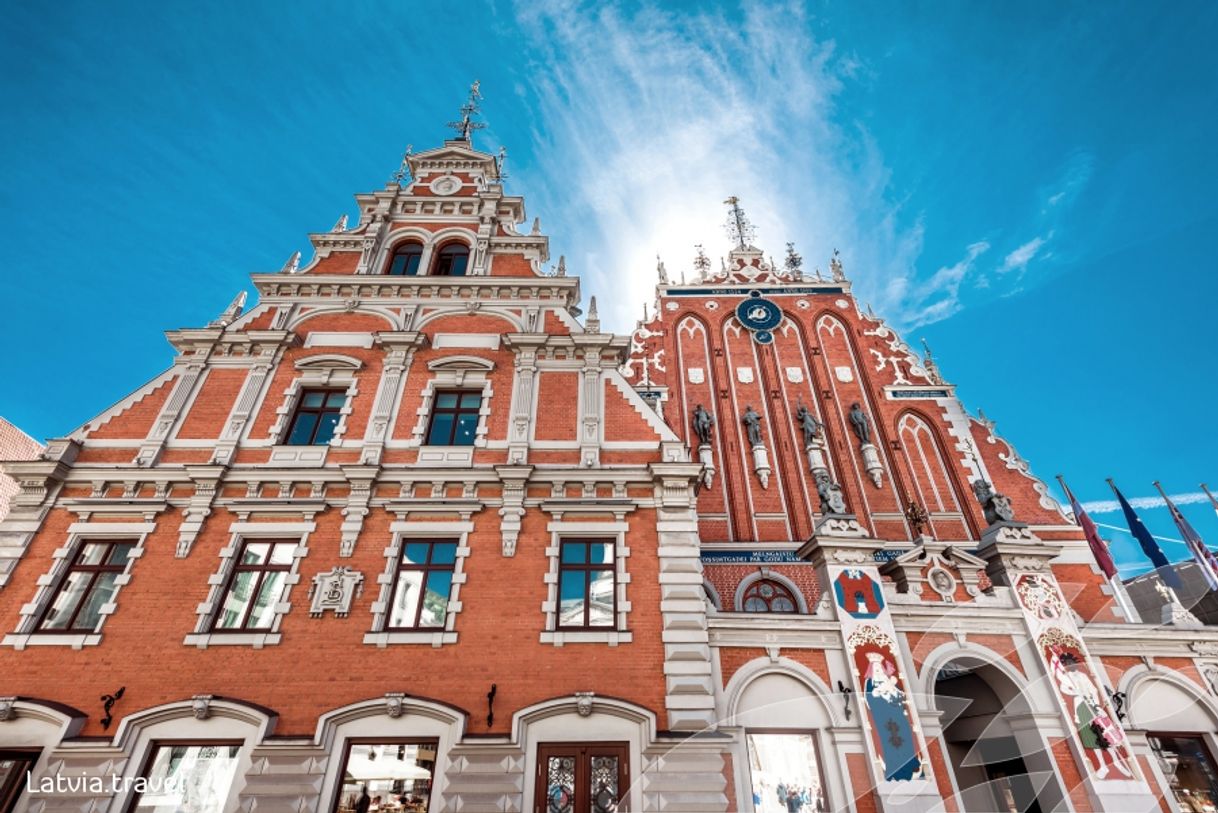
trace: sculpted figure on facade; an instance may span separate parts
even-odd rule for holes
[[[699,440],[700,444],[707,445],[711,443],[711,434],[714,423],[714,419],[704,407],[702,404],[698,404],[693,411],[692,419],[694,431]]]
[[[1009,498],[995,491],[990,483],[982,478],[972,483],[974,494],[983,508],[986,521],[991,525],[1001,521],[1006,522],[1014,522],[1014,513]]]
[[[856,402],[852,404],[849,414],[849,420],[853,429],[861,445],[866,445],[871,443],[871,433],[870,420],[863,411],[860,404]]]
[[[763,445],[761,431],[760,418],[751,405],[746,407],[742,419],[750,445],[754,447]]]
[[[846,507],[840,486],[832,480],[827,470],[819,470],[816,474],[816,486],[820,501],[821,512],[829,514],[846,514]]]
[[[823,426],[805,405],[801,401],[796,412],[796,418],[802,433],[805,447],[810,446],[818,439]]]

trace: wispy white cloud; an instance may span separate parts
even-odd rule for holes
[[[998,269],[998,273],[1003,274],[1013,271],[1025,271],[1028,265],[1038,254],[1046,242],[1046,238],[1038,236],[1028,241],[1006,255],[1001,265]]]
[[[745,5],[740,20],[695,7],[626,9],[561,0],[522,0],[515,10],[535,62],[519,92],[536,113],[535,152],[546,161],[517,180],[529,193],[530,214],[541,214],[555,253],[566,253],[570,270],[585,277],[585,294],[598,294],[604,320],[618,330],[631,325],[653,293],[656,253],[661,254],[671,275],[690,271],[695,244],[704,244],[713,261],[727,251],[722,200],[736,194],[758,229],[758,245],[778,259],[789,239],[806,258],[806,268],[824,267],[837,246],[860,295],[893,314],[911,289],[920,290],[913,267],[922,247],[921,223],[889,197],[889,173],[879,149],[864,126],[837,116],[833,102],[846,82],[869,69],[854,55],[839,55],[834,41],[817,39],[801,6]],[[952,285],[950,269],[943,269],[945,285]]]
[[[977,259],[992,247],[987,241],[978,241],[968,246],[963,257],[953,265],[941,268],[927,280],[918,284],[907,298],[908,305],[906,323],[911,327],[922,326],[945,319],[959,311],[962,306],[960,299],[960,287],[967,274],[974,268]]]
[[[1100,500],[1081,503],[1084,510],[1089,514],[1099,514],[1119,512],[1121,508],[1118,502],[1114,500]],[[1133,508],[1152,509],[1166,507],[1166,503],[1161,496],[1127,498]],[[1171,500],[1178,505],[1196,504],[1208,502],[1208,496],[1202,492],[1192,492],[1182,494],[1170,495]]]

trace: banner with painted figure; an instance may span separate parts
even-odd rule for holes
[[[1101,681],[1092,668],[1076,624],[1055,582],[1049,578],[1025,573],[1017,577],[1015,593],[1045,664],[1056,696],[1084,757],[1087,768],[1094,779],[1105,781],[1124,781],[1139,778],[1126,736],[1111,710]]]
[[[860,700],[859,705],[872,747],[878,776],[893,782],[930,779],[925,741],[920,729],[896,642],[895,633],[877,573],[865,568],[844,568],[833,578],[833,593],[838,608],[848,655]]]

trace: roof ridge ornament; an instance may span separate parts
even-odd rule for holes
[[[280,273],[291,274],[298,273],[301,256],[301,252],[298,250],[292,254],[285,265],[281,268]]]
[[[664,263],[658,253],[657,255],[657,273],[660,284],[669,285],[669,278]]]
[[[399,168],[390,178],[390,182],[401,186],[408,177],[413,181],[413,176],[409,164],[412,153],[413,145],[409,143],[403,155]]]
[[[339,233],[347,231],[348,223],[348,215],[343,213],[331,230],[332,233]]]
[[[240,317],[244,309],[248,292],[241,290],[232,301],[228,307],[222,312],[218,318],[209,324],[209,327],[215,327],[226,328]]]
[[[840,253],[838,249],[834,248],[830,263],[833,282],[845,282],[847,281],[840,258]]]
[[[480,92],[480,80],[475,80],[471,85],[467,102],[460,107],[461,117],[459,121],[450,122],[447,126],[457,131],[459,139],[471,143],[472,131],[486,128],[486,123],[472,121],[472,117],[480,112],[478,101],[483,98]]]
[[[596,296],[590,297],[589,309],[585,321],[585,331],[592,333],[600,333],[600,322],[597,307]]]
[[[723,202],[730,207],[725,227],[729,236],[737,249],[742,251],[749,249],[756,235],[755,228],[740,206],[738,197],[732,196]]]
[[[695,244],[696,254],[693,265],[698,274],[699,281],[705,281],[708,277],[711,266],[711,261],[705,252],[702,244]]]

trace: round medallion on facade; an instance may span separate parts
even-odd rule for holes
[[[835,301],[835,305],[841,309],[845,309],[849,307],[848,301],[844,299],[839,299]]]
[[[714,300],[710,300],[705,303],[705,307],[709,310],[717,310],[719,307],[719,303]]]
[[[801,299],[796,302],[797,307],[802,310],[807,310],[810,308],[810,304],[807,300]]]
[[[736,316],[745,327],[754,332],[765,331],[771,331],[781,323],[782,313],[778,305],[766,299],[751,294],[749,298],[740,303],[736,309]]]
[[[936,566],[928,572],[928,581],[932,589],[941,596],[944,601],[952,601],[956,588],[956,580],[949,571],[944,568]]]
[[[461,182],[455,177],[446,175],[436,179],[429,186],[430,190],[435,194],[440,195],[450,195],[457,191],[461,186]]]

